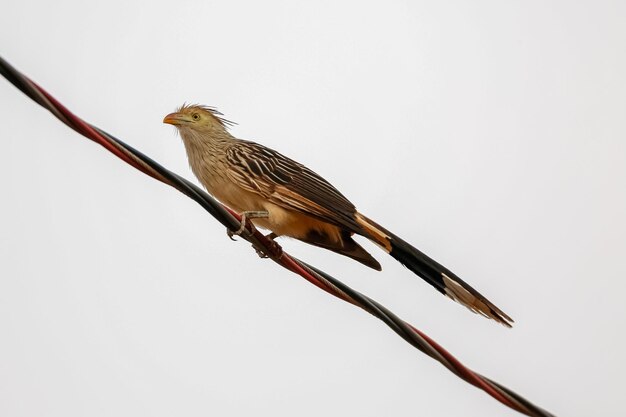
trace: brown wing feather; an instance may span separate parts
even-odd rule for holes
[[[298,211],[305,214],[310,215],[354,232],[361,233],[363,229],[355,219],[356,209],[354,205],[334,187],[320,176],[303,165],[271,149],[256,143],[247,141],[239,141],[227,150],[228,166],[228,175],[230,179],[246,190],[259,194],[273,203],[282,207]]]

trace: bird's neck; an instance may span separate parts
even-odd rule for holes
[[[237,140],[229,133],[225,130],[217,129],[202,131],[198,131],[190,129],[181,129],[180,133],[190,159],[192,155],[217,154],[226,150],[228,146]]]
[[[221,131],[217,130],[199,132],[191,129],[181,129],[180,132],[186,151],[191,169],[195,175],[210,193],[215,194],[215,190],[223,180],[223,173],[219,168],[220,161],[225,159],[226,152],[230,145],[237,141],[231,134],[224,130]]]

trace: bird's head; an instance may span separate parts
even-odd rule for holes
[[[174,125],[180,132],[189,129],[194,131],[203,132],[219,130],[224,131],[234,124],[234,123],[223,118],[221,113],[214,108],[201,105],[191,105],[183,104],[176,112],[168,114],[163,120],[164,123]]]

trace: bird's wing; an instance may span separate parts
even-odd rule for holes
[[[256,143],[247,141],[239,141],[227,150],[228,168],[227,173],[229,178],[242,188],[260,195],[279,206],[304,213],[355,232],[361,232],[362,228],[356,221],[355,216],[356,210],[354,205],[334,187],[320,176],[303,165],[271,149]]]

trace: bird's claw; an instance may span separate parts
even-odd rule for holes
[[[281,246],[273,240],[276,236],[277,237],[274,233],[269,234],[271,235],[266,236],[269,240],[268,248],[272,254],[273,258],[277,259],[281,258],[283,254],[283,250]]]
[[[249,223],[251,233],[254,233],[255,227],[253,223],[249,222],[249,219],[258,218],[265,218],[269,217],[269,213],[266,211],[244,211],[241,215],[241,224],[239,229],[235,231],[228,228],[226,230],[228,237],[235,242],[234,235],[242,235],[243,233],[247,233],[246,225]],[[273,232],[265,236],[269,241],[266,251],[253,244],[253,247],[260,258],[280,258],[283,252],[282,249],[274,240],[278,235]],[[269,255],[265,252],[269,252]]]
[[[274,233],[271,233],[265,236],[269,241],[267,246],[267,250],[271,255],[271,256],[266,253],[266,250],[264,250],[255,245],[252,245],[256,252],[259,257],[263,259],[271,257],[277,259],[281,259],[283,252],[282,247],[277,243],[273,240],[279,236]]]

